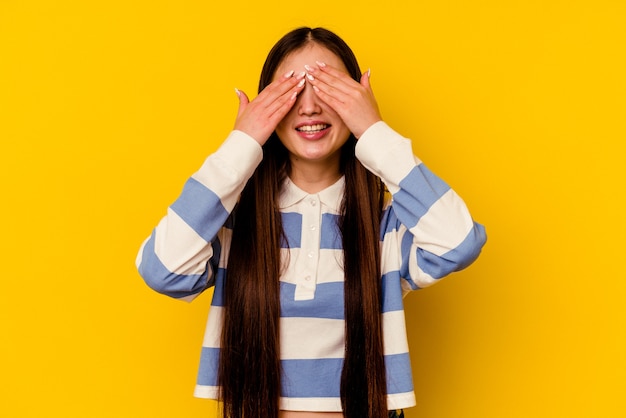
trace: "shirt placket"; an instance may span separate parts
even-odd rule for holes
[[[314,298],[317,280],[320,246],[321,216],[321,202],[318,195],[309,195],[304,200],[302,207],[302,215],[301,268],[298,272],[295,294],[295,300],[309,300]]]

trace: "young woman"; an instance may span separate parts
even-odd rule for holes
[[[137,267],[149,286],[172,297],[190,300],[211,286],[215,287],[201,357],[195,396],[222,400],[225,417],[357,418],[397,416],[395,411],[415,405],[402,299],[406,292],[433,284],[443,276],[466,267],[477,257],[486,239],[483,227],[473,221],[460,197],[412,155],[411,143],[382,121],[370,84],[370,71],[362,75],[353,52],[336,34],[321,28],[299,28],[285,35],[270,51],[261,74],[258,97],[251,101],[239,90],[239,109],[234,128],[223,144],[186,183],[182,192],[142,247],[137,258]]]

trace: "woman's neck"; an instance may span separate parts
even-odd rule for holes
[[[317,193],[336,183],[341,178],[342,174],[339,169],[339,164],[331,166],[311,163],[309,162],[301,162],[292,160],[289,175],[290,180],[298,187],[304,191],[311,194]]]

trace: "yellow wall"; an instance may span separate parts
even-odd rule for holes
[[[234,86],[253,94],[264,57],[279,36],[298,25],[321,25],[337,31],[353,47],[364,68],[372,67],[372,81],[385,119],[401,133],[414,139],[414,151],[464,197],[476,219],[486,225],[490,240],[477,264],[434,287],[408,297],[407,312],[418,406],[407,412],[407,417],[625,417],[626,329],[624,256],[626,155],[625,4],[622,0],[400,1],[344,2],[323,0],[298,2],[155,0],[149,1],[0,0],[0,113],[2,214],[0,316],[0,417],[211,417],[216,404],[191,397],[209,299],[208,293],[189,306],[153,293],[145,286],[133,267],[137,247],[179,192],[185,180],[231,129],[237,106]]]

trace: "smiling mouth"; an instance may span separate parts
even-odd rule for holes
[[[297,128],[296,129],[297,131],[309,134],[312,134],[317,133],[329,128],[332,125],[324,124],[315,124],[313,125],[304,125]]]

